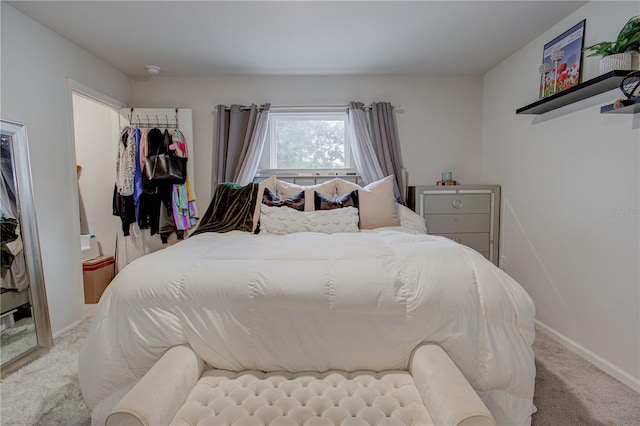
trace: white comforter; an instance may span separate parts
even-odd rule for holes
[[[200,234],[169,248],[138,259],[122,270],[105,292],[79,358],[79,380],[85,400],[92,409],[105,398],[139,380],[170,346],[188,343],[209,365],[228,370],[309,371],[406,368],[413,347],[424,341],[437,342],[445,349],[490,409],[499,424],[528,424],[532,413],[535,370],[532,346],[534,338],[534,307],[528,295],[514,280],[473,250],[441,237],[400,232],[396,229],[381,229],[369,232],[336,234],[300,233],[281,236],[252,234],[235,231],[225,234]]]

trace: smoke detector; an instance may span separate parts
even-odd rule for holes
[[[156,75],[160,73],[161,69],[160,67],[153,65],[148,65],[146,66],[145,67],[146,71],[151,75]]]

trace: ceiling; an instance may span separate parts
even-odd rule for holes
[[[12,6],[132,77],[147,75],[144,65],[156,65],[162,68],[161,75],[203,76],[208,75],[339,75],[384,74],[444,74],[475,75],[482,74],[583,5],[587,1],[8,1]]]

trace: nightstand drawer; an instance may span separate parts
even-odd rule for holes
[[[425,214],[457,214],[490,213],[491,209],[491,194],[424,194],[424,210]]]
[[[426,215],[426,220],[427,232],[431,234],[456,233],[485,232],[490,232],[491,226],[491,216],[488,212],[487,214],[470,214],[448,215],[442,214],[430,215]]]
[[[490,248],[490,236],[489,232],[485,233],[460,233],[438,234],[448,238],[459,243],[470,247],[479,252],[488,252]]]
[[[499,185],[463,185],[447,186],[423,185],[408,188],[408,205],[420,215],[425,218],[428,233],[434,235],[443,235],[470,247],[476,250],[497,265],[500,254],[500,199],[501,189]]]

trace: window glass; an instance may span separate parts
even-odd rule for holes
[[[351,155],[346,134],[346,112],[294,113],[277,113],[271,112],[269,120],[269,130],[261,164],[261,168],[294,170],[303,171],[347,169],[351,169]]]

